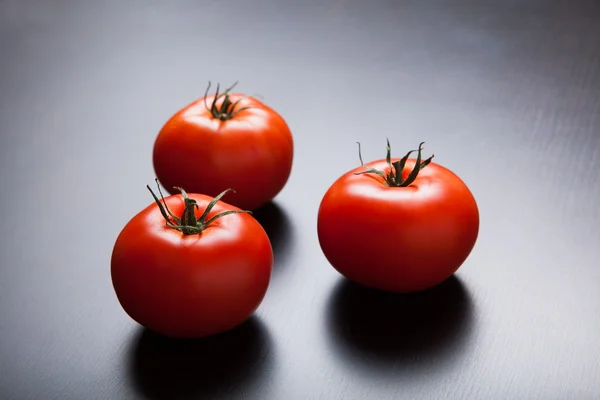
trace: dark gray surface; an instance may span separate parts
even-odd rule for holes
[[[600,176],[600,7],[592,1],[277,1],[41,1],[1,0],[0,5],[0,98],[2,239],[0,245],[0,396],[2,400],[187,399],[508,399],[600,399]],[[242,92],[260,95],[286,118],[295,136],[296,156],[292,176],[270,212],[270,232],[277,231],[275,271],[269,293],[253,320],[238,331],[195,345],[171,344],[142,331],[121,309],[110,285],[109,258],[115,238],[128,219],[152,201],[144,186],[154,180],[150,154],[155,135],[171,113],[203,93],[208,80],[229,84],[239,79]],[[358,164],[356,141],[362,141],[364,159],[383,158],[386,135],[398,155],[424,140],[437,161],[458,173],[472,189],[481,209],[480,238],[471,256],[451,281],[428,296],[389,299],[346,284],[324,259],[316,237],[316,211],[322,195],[335,178]]]

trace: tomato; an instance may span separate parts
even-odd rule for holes
[[[131,318],[150,330],[168,337],[181,338],[200,338],[232,329],[247,320],[261,304],[269,285],[273,266],[273,254],[269,238],[259,223],[246,211],[218,200],[231,190],[226,190],[215,198],[200,194],[188,194],[181,188],[181,195],[161,196],[162,203],[149,188],[155,201],[132,218],[119,234],[113,249],[111,261],[111,276],[115,292],[122,307]]]
[[[290,175],[293,161],[293,138],[287,123],[278,113],[257,99],[230,92],[234,86],[219,95],[219,87],[214,95],[208,95],[208,89],[203,97],[185,106],[171,117],[162,128],[155,140],[153,151],[153,164],[156,175],[162,185],[172,194],[172,187],[183,187],[190,192],[215,196],[229,187],[237,190],[228,197],[228,203],[243,209],[254,210],[269,202],[283,189]]]
[[[363,164],[359,146],[360,166],[344,174],[332,184],[322,199],[318,212],[318,237],[321,248],[328,261],[342,276],[361,285],[384,291],[400,293],[416,292],[436,286],[454,274],[467,258],[474,247],[479,231],[479,213],[477,204],[471,192],[462,180],[447,168],[432,162],[433,156],[425,160],[421,159],[422,142],[418,150],[413,150],[400,159],[391,157],[391,149],[388,141],[386,159]],[[419,151],[416,159],[408,157],[415,151]]]

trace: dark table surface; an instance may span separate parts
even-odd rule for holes
[[[493,1],[489,0],[415,1],[157,1],[1,0],[0,5],[0,98],[2,239],[0,245],[0,400],[188,399],[434,399],[600,399],[600,4],[589,1]],[[283,115],[294,133],[296,154],[291,179],[272,205],[259,216],[272,237],[276,260],[271,286],[255,316],[237,331],[193,344],[172,343],[148,333],[126,316],[118,303],[110,282],[109,261],[114,239],[127,221],[151,201],[144,186],[154,180],[150,151],[159,128],[174,111],[203,94],[208,80],[227,84],[239,79],[239,91],[260,96]],[[477,246],[455,277],[427,295],[385,299],[345,282],[324,259],[316,237],[316,213],[322,195],[335,178],[358,165],[356,141],[362,142],[364,159],[381,159],[387,136],[398,151],[426,140],[427,150],[466,181],[480,205],[481,227]]]

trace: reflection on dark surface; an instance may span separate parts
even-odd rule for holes
[[[358,362],[361,368],[387,368],[393,365],[394,369],[408,367],[412,369],[419,364],[440,363],[445,358],[451,358],[461,351],[460,345],[469,333],[472,316],[472,306],[467,292],[460,280],[454,276],[437,287],[420,293],[398,295],[365,288],[344,279],[336,286],[328,304],[327,317],[331,344],[343,361],[351,361]]]
[[[254,211],[253,215],[260,224],[262,225],[270,239],[273,248],[274,256],[274,269],[273,273],[276,274],[280,272],[282,267],[286,264],[286,260],[290,254],[292,241],[292,230],[291,223],[286,212],[276,203],[271,202]]]
[[[155,334],[145,329],[134,340],[130,366],[134,386],[146,397],[153,400],[168,400],[228,398],[240,393],[249,394],[249,385],[253,391],[259,390],[258,383],[268,381],[264,375],[273,369],[273,351],[268,333],[265,327],[255,316],[237,328],[219,335],[202,339],[170,339]],[[256,393],[256,398],[261,398],[260,393]]]

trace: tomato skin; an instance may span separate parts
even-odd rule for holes
[[[215,220],[200,234],[188,235],[167,226],[158,206],[154,203],[145,208],[129,221],[120,233],[114,246],[111,261],[111,276],[114,289],[121,306],[132,319],[149,329],[165,336],[176,338],[199,338],[216,334],[234,328],[248,319],[260,305],[267,291],[273,267],[273,253],[269,239],[261,225],[249,213],[237,213],[224,216]],[[173,195],[165,198],[168,208],[176,215],[181,215],[185,203],[181,196]],[[198,218],[213,197],[190,193],[189,197],[197,201],[199,208],[196,212]],[[209,218],[222,211],[239,209],[220,200],[209,213]]]
[[[254,210],[269,202],[283,189],[291,173],[294,149],[292,134],[286,122],[279,114],[259,100],[236,93],[229,95],[230,102],[234,103],[241,99],[235,109],[242,110],[231,119],[223,121],[214,117],[209,108],[216,96],[211,95],[199,99],[185,106],[171,117],[162,128],[156,138],[153,150],[153,162],[155,173],[160,182],[172,194],[174,186],[183,187],[190,192],[215,196],[230,187],[237,192],[229,194],[226,202],[246,210]],[[221,106],[224,100],[220,97],[216,102],[216,106]]]
[[[479,210],[473,195],[461,179],[449,170],[438,164],[432,163],[422,169],[414,182],[409,187],[390,187],[385,185],[383,178],[374,174],[354,175],[366,169],[359,167],[348,172],[335,181],[325,194],[320,204],[318,215],[318,237],[321,248],[328,261],[337,271],[348,279],[364,286],[389,292],[406,293],[424,290],[435,286],[447,279],[462,265],[474,247],[479,231]],[[364,164],[387,174],[391,170],[384,159]],[[414,167],[416,159],[408,159],[403,170],[405,178]],[[392,158],[392,163],[400,159]]]

